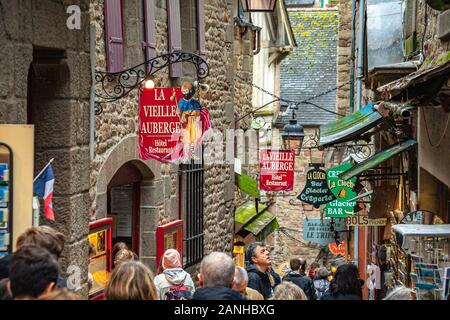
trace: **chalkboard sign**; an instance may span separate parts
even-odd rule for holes
[[[314,168],[307,173],[307,178],[305,187],[301,193],[297,198],[303,202],[313,205],[315,208],[319,208],[323,204],[330,202],[336,199],[334,195],[329,188],[328,185],[326,172],[320,168],[321,164],[311,164],[309,165]]]

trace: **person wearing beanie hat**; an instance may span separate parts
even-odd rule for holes
[[[169,249],[164,252],[161,261],[161,265],[164,271],[155,277],[154,281],[158,294],[160,300],[172,300],[187,299],[191,297],[195,291],[195,287],[191,277],[187,272],[182,269],[181,257],[179,252],[174,249]]]

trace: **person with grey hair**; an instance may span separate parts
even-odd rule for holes
[[[254,242],[249,245],[246,250],[247,271],[249,280],[248,282],[248,286],[263,295],[264,299],[268,299],[273,295],[273,290],[278,283],[281,282],[279,275],[274,272],[271,267],[271,262],[268,250],[264,243],[258,242]]]
[[[243,268],[239,266],[237,266],[235,270],[235,274],[232,289],[237,292],[238,292],[245,298],[251,300],[264,300],[264,297],[257,291],[251,288],[247,287],[248,283],[248,276],[247,271]]]
[[[387,294],[387,296],[382,300],[416,300],[416,294],[414,290],[407,288],[403,286],[397,286]]]
[[[235,274],[235,263],[231,257],[224,253],[218,252],[213,252],[203,258],[200,267],[200,272],[198,277],[201,288],[196,291],[193,296],[193,300],[243,300],[243,297],[237,292],[231,289],[232,288]]]

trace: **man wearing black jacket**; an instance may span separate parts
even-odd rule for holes
[[[264,299],[268,299],[272,296],[274,287],[279,283],[279,277],[271,268],[271,263],[268,250],[261,242],[256,242],[249,245],[246,251],[246,259],[248,262],[247,268],[248,278],[248,287],[256,290],[263,295]]]
[[[217,252],[213,252],[203,258],[200,266],[199,283],[202,288],[195,291],[192,300],[244,300],[244,298],[237,292],[232,289],[235,272],[235,264],[232,258],[224,253]]]
[[[294,258],[290,260],[290,264],[291,272],[282,279],[284,281],[291,281],[302,289],[308,298],[308,300],[317,300],[316,292],[315,290],[313,281],[308,277],[307,277],[305,273],[306,269],[306,260]]]

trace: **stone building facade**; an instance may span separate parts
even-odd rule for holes
[[[188,52],[201,53],[209,65],[210,75],[203,81],[211,87],[206,98],[213,128],[223,133],[223,141],[210,143],[222,145],[224,152],[227,144],[225,129],[235,129],[235,119],[251,108],[252,86],[253,33],[241,34],[234,24],[234,18],[237,14],[236,1],[208,0],[153,0],[145,1],[75,0],[70,3],[81,8],[81,29],[70,30],[66,24],[68,17],[67,4],[48,0],[20,1],[0,0],[0,76],[0,123],[35,124],[36,152],[34,162],[35,174],[52,158],[56,178],[53,202],[57,222],[48,221],[41,216],[41,224],[48,224],[67,234],[68,240],[62,259],[63,275],[68,276],[67,267],[72,266],[80,267],[81,281],[77,288],[80,293],[88,295],[88,241],[89,223],[109,216],[116,211],[131,209],[138,219],[132,228],[131,246],[145,263],[156,271],[156,227],[186,217],[186,193],[191,192],[182,167],[151,161],[141,161],[139,157],[137,135],[139,102],[137,90],[113,103],[103,103],[103,112],[94,118],[94,140],[90,141],[90,100],[92,83],[91,68],[104,71],[109,69],[105,29],[105,1],[117,6],[122,1],[123,69],[143,63],[147,57],[142,45],[147,40],[145,31],[147,14],[144,4],[151,5],[154,28],[154,57],[169,52],[169,6],[178,5],[181,33],[181,49]],[[234,230],[235,188],[233,163],[209,163],[203,167],[203,255],[213,251],[222,251],[231,254]],[[191,65],[183,64],[181,77],[170,77],[168,68],[155,75],[156,87],[177,87],[186,79],[195,80],[195,73]],[[203,18],[204,30],[199,30],[197,18],[199,14]],[[204,48],[199,47],[199,31],[204,37]],[[90,142],[93,142],[93,158],[90,158]],[[93,42],[96,52],[89,52]],[[127,208],[119,206],[129,204]]]
[[[140,183],[140,244],[138,253],[141,259],[153,268],[156,264],[156,227],[184,217],[186,209],[183,204],[186,192],[192,192],[181,180],[183,176],[180,166],[159,163],[152,160],[143,162],[139,160],[136,134],[138,111],[137,92],[132,92],[129,96],[115,103],[106,105],[102,114],[96,118],[95,157],[91,174],[91,219],[106,217],[108,210],[108,186],[116,173],[125,164],[130,163],[137,168],[142,176]],[[237,14],[234,1],[212,1],[203,1],[205,25],[205,49],[204,56],[209,66],[210,75],[204,80],[211,88],[207,97],[208,108],[210,112],[212,128],[225,134],[225,129],[235,129],[234,118],[251,107],[251,83],[246,83],[234,77],[251,79],[252,75],[251,33],[242,37],[234,28],[233,17]],[[228,163],[213,163],[204,165],[204,192],[203,197],[204,209],[204,254],[214,251],[223,251],[231,254],[234,217],[234,175],[233,166]],[[144,62],[145,57],[139,44],[143,41],[143,7],[141,1],[125,1],[123,10],[127,17],[124,27],[125,41],[125,58],[126,68]],[[196,39],[198,32],[195,22],[197,1],[180,1],[182,41],[181,46],[183,51],[198,52]],[[156,56],[168,52],[168,6],[170,1],[155,1],[156,49]],[[103,1],[93,1],[91,8],[91,19],[96,28],[97,69],[106,69]],[[168,76],[168,70],[164,70],[156,75],[156,87],[178,86],[185,79],[196,78],[189,65],[183,65],[184,77],[172,78]],[[225,149],[226,140],[213,143],[222,143]]]
[[[57,178],[54,187],[53,207],[57,214],[56,222],[50,222],[41,217],[41,222],[52,226],[63,232],[68,238],[61,260],[62,272],[66,276],[69,266],[77,266],[87,271],[87,240],[90,202],[89,193],[89,174],[90,170],[89,151],[89,99],[91,80],[89,61],[89,1],[71,1],[80,8],[81,30],[70,30],[66,24],[68,17],[66,3],[47,0],[29,1],[19,1],[1,0],[0,5],[0,123],[15,124],[33,124],[35,129],[35,157],[29,162],[34,163],[35,176],[51,158],[55,159],[53,163],[54,173]],[[87,292],[87,274],[82,274],[82,291]]]

